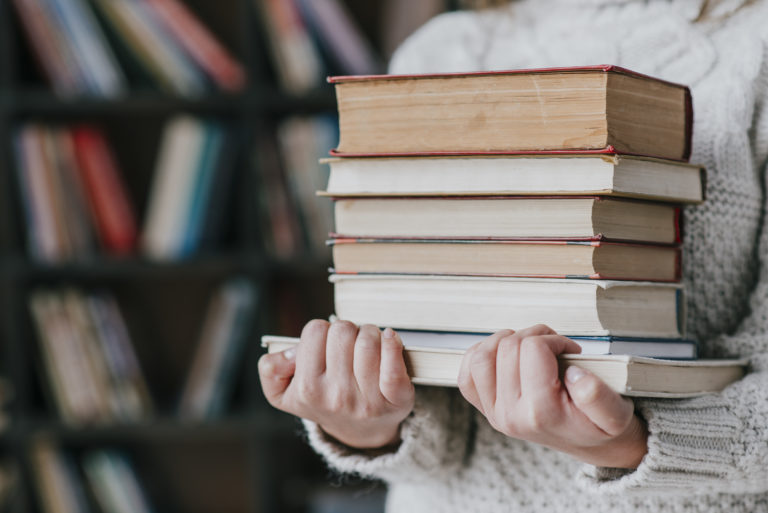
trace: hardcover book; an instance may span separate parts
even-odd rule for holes
[[[336,86],[341,135],[336,154],[344,156],[399,154],[459,154],[468,152],[497,153],[587,152],[643,155],[686,161],[690,155],[692,120],[691,100],[688,88],[646,76],[615,66],[583,67],[424,75],[392,75],[333,77],[328,80]]]
[[[420,275],[350,275],[334,274],[329,278],[334,285],[336,315],[358,324],[371,324],[399,329],[486,333],[506,329],[520,329],[541,323],[564,335],[655,337],[659,338],[679,338],[683,336],[685,314],[682,288],[677,284],[661,283],[609,281],[574,279],[545,279]]]
[[[680,276],[680,251],[677,247],[602,242],[522,240],[518,241],[446,240],[422,239],[333,239],[327,242],[332,248],[334,271],[340,274],[449,274],[456,275],[573,278],[650,281],[678,281]]]
[[[427,197],[423,198],[344,198],[335,200],[335,225],[338,236],[350,238],[486,239],[545,239],[608,240],[671,244],[680,243],[679,208],[673,205],[621,199],[608,199],[596,197],[552,197],[542,198],[520,197]]]
[[[625,355],[600,355],[567,354],[558,356],[562,374],[568,366],[575,365],[592,372],[614,390],[624,395],[642,397],[679,398],[691,397],[719,391],[744,375],[747,361],[739,359],[707,360],[666,360]],[[465,349],[405,346],[405,359],[409,374],[415,384],[438,386],[457,386],[457,378]],[[271,354],[296,346],[298,338],[265,336],[261,341]]]
[[[698,203],[704,200],[704,169],[690,164],[666,160],[616,155],[525,155],[494,156],[469,154],[461,156],[439,157],[394,157],[340,158],[322,159],[331,167],[327,190],[317,194],[331,197],[434,196],[565,195],[593,195],[626,197],[678,203]]]

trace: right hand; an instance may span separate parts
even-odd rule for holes
[[[314,320],[305,325],[297,348],[262,356],[258,365],[262,388],[270,404],[278,409],[315,422],[329,435],[348,446],[363,449],[380,448],[394,445],[400,442],[400,425],[413,409],[415,392],[406,370],[401,339],[391,328],[381,332],[374,325],[364,325],[359,328],[348,321],[336,321],[331,324],[322,320]]]

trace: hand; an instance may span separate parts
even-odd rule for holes
[[[337,321],[332,324],[321,320],[313,320],[304,327],[298,347],[274,354],[263,354],[258,365],[263,390],[270,404],[279,409],[317,423],[325,432],[346,445],[357,448],[380,448],[396,444],[400,442],[399,426],[412,410],[414,403],[414,388],[407,373],[403,355],[402,340],[389,328],[382,334],[376,326],[366,325],[359,328],[350,322]]]
[[[573,366],[567,369],[564,382],[560,380],[557,356],[562,353],[581,353],[580,346],[568,338],[558,335],[547,326],[538,325],[518,332],[507,330],[498,332],[470,348],[463,358],[459,378],[459,387],[464,397],[487,418],[492,427],[508,436],[540,444],[569,454],[585,462],[600,466],[623,468],[636,468],[647,451],[647,433],[643,422],[635,415],[633,402],[613,391],[593,374]]]

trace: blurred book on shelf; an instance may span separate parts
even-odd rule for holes
[[[324,188],[328,180],[329,168],[319,162],[319,158],[327,155],[338,139],[338,128],[335,118],[328,116],[315,117],[296,117],[285,119],[277,128],[277,134],[289,190],[298,209],[308,246],[311,252],[316,255],[324,255],[328,253],[325,242],[333,226],[333,209],[331,203],[317,196],[316,191]]]
[[[244,279],[234,279],[218,287],[208,305],[191,367],[179,401],[178,414],[184,420],[210,420],[221,416],[235,375],[235,369],[241,358],[255,315],[257,297],[251,283]]]
[[[146,217],[141,237],[142,251],[151,258],[171,260],[185,258],[195,255],[199,250],[210,249],[217,244],[221,230],[222,217],[229,199],[234,172],[237,149],[236,138],[229,128],[220,123],[186,116],[178,116],[166,122],[149,197]]]
[[[37,489],[41,510],[45,513],[88,513],[92,511],[101,511],[105,513],[150,513],[152,509],[145,490],[128,456],[120,451],[109,449],[96,449],[87,451],[79,457],[71,452],[60,448],[52,439],[41,436],[33,440],[30,450],[30,460],[34,483]]]
[[[305,246],[303,238],[301,221],[295,201],[290,191],[286,175],[283,168],[276,138],[271,134],[259,136],[254,145],[255,149],[253,157],[254,165],[259,171],[259,179],[257,200],[259,207],[259,216],[262,221],[260,227],[264,245],[268,252],[278,259],[288,259],[301,253]]]
[[[99,424],[117,421],[126,422],[145,420],[152,415],[153,404],[123,316],[114,297],[106,293],[85,293],[72,288],[60,290],[37,290],[29,297],[29,305],[39,341],[40,353],[51,398],[63,421],[70,425]]]
[[[116,161],[108,142],[100,130],[91,126],[57,127],[26,123],[16,130],[14,140],[18,181],[21,191],[29,250],[34,258],[48,263],[87,258],[94,255],[99,247],[109,255],[125,255],[133,252],[137,235],[136,216]]]
[[[87,513],[91,511],[86,496],[86,491],[74,460],[71,455],[62,451],[50,438],[40,437],[33,440],[30,450],[30,462],[33,480],[35,485],[40,509],[45,513]]]
[[[139,480],[131,462],[127,455],[122,452],[114,450],[93,450],[83,455],[82,463],[86,478],[99,509],[105,513],[149,513],[153,511],[143,486]]]
[[[299,94],[320,86],[327,74],[373,74],[383,70],[383,64],[340,0],[254,0],[261,13],[267,34],[267,41],[280,85],[289,92]]]
[[[82,0],[14,0],[15,7],[41,69],[56,94],[63,97],[86,96],[113,98],[124,94],[133,86],[145,81],[166,92],[192,97],[202,95],[213,88],[229,92],[239,91],[245,86],[246,74],[242,66],[184,3],[178,0],[96,0],[92,3]]]

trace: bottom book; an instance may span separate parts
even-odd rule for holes
[[[743,377],[747,363],[744,359],[698,360],[666,360],[630,355],[602,355],[564,354],[559,357],[561,373],[570,365],[576,365],[593,373],[603,380],[614,390],[623,395],[641,397],[682,398],[717,392]],[[409,373],[414,384],[437,386],[457,386],[457,378],[465,349],[456,348],[405,346],[405,358]],[[271,353],[283,351],[297,344],[299,339],[290,337],[264,336],[261,343]]]

